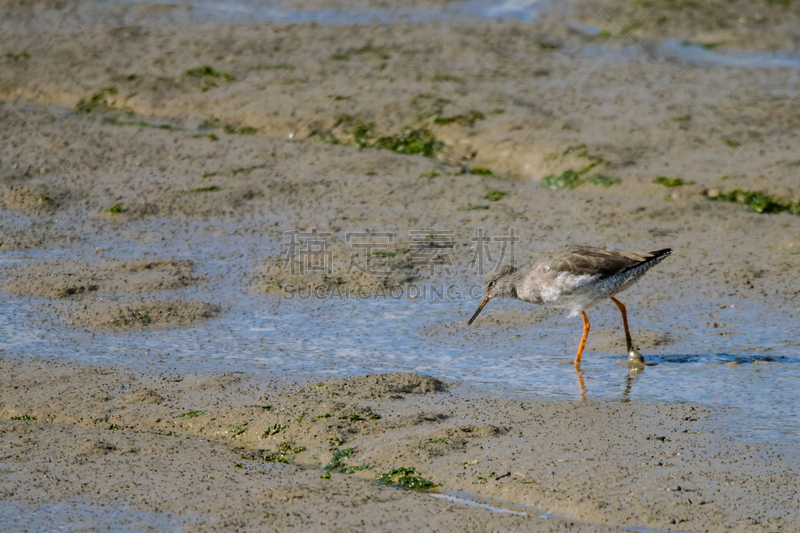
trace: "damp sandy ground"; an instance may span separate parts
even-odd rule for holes
[[[127,527],[194,531],[251,530],[405,531],[420,530],[620,531],[638,527],[640,531],[795,531],[798,527],[798,452],[796,446],[740,442],[719,430],[724,413],[690,404],[610,403],[562,401],[511,401],[482,394],[420,374],[392,373],[318,382],[252,379],[242,372],[211,375],[182,374],[165,370],[140,373],[110,367],[26,359],[2,362],[1,433],[4,452],[1,483],[5,527],[41,529],[53,519],[72,531]],[[379,484],[375,477],[400,467],[413,468],[419,476],[437,485],[434,496]],[[333,454],[346,450],[353,452],[336,461]],[[494,510],[465,504],[470,501],[492,506]]]
[[[57,516],[72,530],[470,530],[612,531],[637,527],[657,530],[785,532],[798,531],[799,335],[800,207],[797,5],[741,2],[702,3],[538,3],[506,20],[465,16],[457,3],[294,2],[276,11],[250,10],[252,3],[0,2],[0,367],[2,520],[18,530],[46,530]],[[647,251],[671,246],[676,252],[621,297],[630,311],[634,340],[652,365],[629,375],[616,307],[591,310],[593,328],[580,374],[570,366],[580,334],[580,321],[518,303],[492,302],[472,329],[464,324],[475,306],[482,274],[472,266],[475,235],[506,236],[511,227],[520,239],[515,262],[522,265],[539,250],[575,243]],[[332,272],[292,272],[286,262],[285,230],[324,232]],[[348,269],[352,251],[345,234],[367,229],[393,234],[371,258],[384,277]],[[414,268],[416,237],[447,231],[449,262],[432,272]],[[374,476],[399,467],[415,468],[448,499],[377,484]],[[714,198],[736,190],[763,193],[783,212],[769,215]],[[335,450],[354,449],[343,465],[371,467],[320,479]],[[430,157],[391,152],[404,132],[412,132]],[[456,286],[456,294],[417,298],[412,289],[427,286]],[[318,300],[292,291],[308,286],[353,298]],[[576,188],[546,188],[565,172]],[[490,502],[494,511],[452,498]],[[374,372],[412,372],[375,379]]]

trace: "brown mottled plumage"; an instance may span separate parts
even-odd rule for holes
[[[579,364],[590,326],[585,311],[608,297],[618,306],[623,316],[628,352],[640,356],[635,350],[630,339],[625,306],[613,296],[628,288],[648,270],[672,253],[669,248],[648,252],[637,253],[582,246],[569,246],[560,250],[541,253],[526,267],[521,269],[511,266],[504,266],[489,272],[484,281],[484,297],[478,309],[469,321],[471,325],[488,301],[494,298],[510,297],[531,303],[569,309],[572,317],[580,313],[584,320],[584,334],[574,364]]]

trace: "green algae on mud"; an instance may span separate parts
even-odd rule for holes
[[[193,410],[186,412],[179,415],[177,416],[180,417],[187,418],[189,419],[197,417],[204,414],[206,410]]]
[[[267,168],[269,165],[265,163],[264,164],[252,165],[252,166],[237,168],[227,171],[216,171],[204,172],[201,176],[201,178],[206,178],[218,176],[222,176],[230,178],[236,176],[240,174],[248,174],[256,170]],[[195,190],[191,192],[205,192]]]
[[[23,414],[25,415],[15,416],[11,417],[11,420],[24,421],[33,422],[37,420],[38,419],[34,416],[29,415],[27,414]]]
[[[303,446],[298,445],[292,441],[285,441],[278,446],[278,451],[283,454],[296,454],[301,453],[307,450],[307,448]]]
[[[678,187],[689,184],[693,184],[693,182],[686,182],[680,178],[673,178],[662,176],[657,176],[652,182],[653,184],[660,185],[671,188]]]
[[[185,70],[187,76],[200,78],[204,77],[208,77],[226,80],[227,81],[234,81],[235,77],[231,74],[220,72],[207,65],[195,68]]]
[[[543,51],[554,51],[559,49],[561,48],[560,44],[543,41],[538,41],[537,44],[538,48]]]
[[[543,187],[553,189],[576,189],[582,182],[579,173],[574,170],[570,169],[558,174],[553,174],[545,176],[540,182],[540,186]]]
[[[258,128],[247,126],[237,127],[227,124],[222,127],[224,132],[231,134],[250,135],[254,135],[258,132]]]
[[[468,173],[475,175],[486,176],[495,176],[495,173],[491,169],[484,167],[475,167],[468,170]]]
[[[436,74],[428,78],[430,82],[462,82],[461,78],[452,75],[440,74]]]
[[[324,468],[325,471],[330,472],[334,472],[348,474],[367,469],[373,468],[373,466],[369,464],[365,464],[354,466],[350,466],[345,463],[344,460],[356,454],[355,449],[351,448],[341,449],[335,449],[332,457],[329,463]]]
[[[621,183],[620,178],[606,175],[598,173],[595,173],[590,175],[585,178],[586,182],[597,186],[606,187],[610,187],[613,185]]]
[[[15,62],[26,61],[30,58],[30,54],[26,51],[17,54],[9,53],[4,54],[3,57],[11,60]]]
[[[353,136],[353,140],[355,144],[361,147],[368,147],[369,140],[375,127],[375,122],[359,122],[351,131],[351,135]]]
[[[203,120],[197,127],[198,130],[204,130],[220,128],[221,124],[220,120],[212,117],[213,118]]]
[[[340,140],[330,129],[311,132],[310,136],[328,144],[356,146],[362,148],[382,149],[405,155],[421,155],[427,157],[436,157],[444,148],[444,143],[438,140],[432,132],[426,128],[417,128],[410,126],[403,126],[397,134],[374,138],[373,133],[376,123],[359,121],[348,115],[344,115],[337,120],[337,124],[355,121],[356,125],[350,132],[351,142]]]
[[[253,68],[252,70],[256,71],[267,70],[295,70],[295,65],[288,63],[280,63],[273,65],[261,65]]]
[[[237,168],[225,173],[226,176],[231,177],[235,176],[239,174],[248,174],[255,170],[267,168],[268,164],[264,164],[252,165],[252,166]]]
[[[442,485],[438,483],[435,483],[420,476],[418,472],[412,467],[399,467],[384,473],[376,474],[376,478],[380,484],[385,485],[402,488],[407,490],[428,491]]]
[[[473,110],[467,113],[448,117],[444,117],[439,114],[433,119],[433,123],[437,125],[443,125],[456,124],[472,126],[477,121],[485,119],[485,115],[479,111]]]
[[[494,190],[487,193],[483,198],[495,202],[500,200],[509,194],[505,191]]]
[[[277,434],[283,431],[288,428],[288,425],[275,423],[277,424],[269,426],[265,431],[263,435],[264,438]]]
[[[96,110],[105,110],[114,108],[109,101],[109,96],[117,95],[117,89],[113,87],[109,87],[98,90],[99,91],[90,97],[88,101],[80,101],[74,111],[79,114],[88,114]]]
[[[736,189],[727,193],[711,190],[707,192],[708,199],[715,201],[722,201],[740,204],[746,206],[753,212],[765,214],[775,214],[787,212],[796,215],[800,216],[800,200],[794,201],[783,201],[759,191],[747,191]]]
[[[203,120],[197,127],[198,132],[213,129],[220,129],[229,134],[255,135],[258,131],[258,129],[254,127],[246,126],[237,127],[230,124],[224,124],[218,119],[213,117]],[[212,140],[219,140],[215,135],[211,134],[208,137]]]
[[[229,425],[228,428],[227,433],[230,439],[235,439],[247,431],[250,422],[245,421],[241,421],[241,422]]]
[[[549,154],[545,157],[545,161],[557,159],[576,151],[581,151],[573,157],[589,159],[590,163],[579,170],[570,169],[566,170],[560,174],[551,174],[543,178],[540,183],[540,186],[553,189],[574,189],[585,183],[603,187],[609,187],[622,182],[619,178],[602,174],[596,172],[587,176],[589,172],[599,165],[608,165],[610,162],[599,156],[594,155],[590,155],[584,144],[574,146],[570,146],[560,155],[555,153]]]
[[[158,129],[167,130],[171,130],[176,129],[172,126],[167,124],[151,124],[145,121],[124,121],[111,117],[107,117],[102,119],[101,123],[105,124],[119,126],[134,126]]]
[[[422,155],[426,157],[435,157],[444,147],[444,143],[438,141],[432,132],[424,128],[419,128],[415,129],[407,126],[401,129],[397,135],[380,137],[372,144],[371,148],[384,149],[389,150],[396,153],[408,155]]]
[[[269,452],[263,449],[258,449],[253,456],[242,455],[242,459],[248,459],[255,460],[260,459],[266,462],[275,463],[284,463],[288,464],[290,462],[288,458],[283,454],[279,452]]]
[[[580,172],[571,169],[565,171],[560,174],[552,174],[545,177],[540,181],[540,186],[553,189],[574,189],[583,183]]]

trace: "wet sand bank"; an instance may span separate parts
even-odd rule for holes
[[[254,380],[243,373],[212,375],[178,374],[165,370],[142,373],[106,366],[88,366],[31,359],[3,359],[0,403],[4,449],[2,489],[6,499],[28,509],[71,502],[78,528],[81,509],[105,509],[104,517],[92,526],[126,524],[133,512],[178,524],[186,530],[242,529],[436,530],[620,531],[627,527],[696,531],[793,531],[797,526],[797,450],[791,446],[745,442],[725,436],[723,411],[696,405],[632,402],[510,401],[494,396],[479,396],[467,387],[416,374],[386,374],[327,381]],[[511,503],[554,516],[519,516],[456,504],[421,493],[379,484],[375,477],[401,467],[413,469],[443,494],[467,494],[480,500]],[[351,449],[336,461],[335,453]]]

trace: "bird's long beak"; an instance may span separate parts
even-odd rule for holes
[[[478,316],[484,307],[488,302],[490,298],[488,296],[484,296],[478,308],[474,314],[471,318],[468,323],[470,326],[473,322]]]

